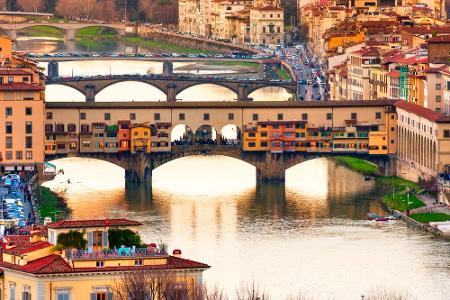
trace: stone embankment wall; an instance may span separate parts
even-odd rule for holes
[[[176,44],[181,46],[205,50],[212,51],[216,51],[220,53],[231,53],[234,51],[240,51],[247,52],[253,54],[258,54],[258,51],[249,47],[242,46],[218,41],[211,40],[204,38],[199,38],[191,37],[175,33],[169,32],[165,32],[155,31],[145,27],[140,27],[139,30],[138,36],[145,39],[150,39],[159,42],[163,42],[172,44]]]

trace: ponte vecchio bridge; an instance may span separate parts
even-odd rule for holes
[[[301,162],[318,157],[341,155],[357,156],[377,164],[382,172],[389,175],[395,174],[395,158],[397,137],[395,101],[383,100],[380,101],[280,102],[78,102],[47,102],[45,123],[46,141],[46,159],[51,159],[70,156],[89,157],[108,161],[125,168],[127,181],[140,182],[151,180],[152,170],[171,160],[190,155],[223,155],[239,159],[255,166],[258,181],[284,181],[285,170]],[[233,126],[237,132],[233,140],[227,140],[222,135],[226,126]],[[180,126],[184,127],[182,141],[174,142],[173,131]]]
[[[178,94],[191,87],[203,84],[211,84],[221,86],[233,91],[236,95],[238,101],[246,101],[251,100],[248,95],[257,90],[266,87],[280,87],[284,88],[295,95],[297,94],[297,86],[296,82],[290,81],[273,80],[239,79],[232,79],[205,77],[198,77],[174,75],[175,76],[153,75],[114,75],[110,76],[81,77],[67,78],[57,77],[46,81],[46,85],[58,84],[70,87],[82,93],[85,97],[87,102],[91,102],[95,101],[95,97],[99,92],[108,87],[120,82],[131,81],[141,82],[152,86],[158,89],[164,93],[168,102],[175,102]]]

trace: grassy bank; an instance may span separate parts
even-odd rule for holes
[[[57,193],[53,191],[46,187],[40,186],[40,197],[36,203],[40,218],[51,217],[54,221],[56,213],[57,219],[62,219],[67,218],[70,213],[70,210],[67,205],[65,197],[62,193]]]
[[[20,31],[20,34],[25,36],[34,37],[45,37],[62,38],[64,37],[64,33],[59,29],[51,26],[41,25],[37,25],[32,27],[26,28]]]
[[[81,39],[95,39],[114,38],[118,36],[117,32],[113,29],[107,27],[97,26],[89,26],[91,27],[87,27],[79,29],[76,33],[76,38]]]
[[[259,68],[259,63],[255,62],[241,61],[211,61],[206,63],[209,65],[213,65],[228,66],[239,66],[248,67],[254,69],[256,72]]]
[[[288,71],[283,68],[281,68],[281,69],[277,71],[277,75],[280,80],[290,80],[292,79],[291,76]]]
[[[418,214],[414,214],[410,215],[411,218],[417,221],[422,223],[435,222],[439,222],[446,221],[450,220],[450,215],[443,213],[416,213]]]
[[[398,177],[377,177],[377,184],[382,188],[386,190],[386,194],[382,200],[390,209],[394,209],[400,211],[405,211],[408,209],[413,209],[421,207],[426,205],[422,201],[417,198],[415,194],[410,194],[408,198],[407,192],[412,189],[419,190],[419,186],[415,183]]]
[[[378,169],[377,165],[374,164],[364,160],[358,158],[343,156],[335,156],[337,157],[333,157],[333,158],[337,163],[345,166],[350,169],[363,174],[363,175],[367,175],[374,176],[378,174]]]
[[[176,53],[197,54],[203,53],[204,54],[215,54],[218,52],[209,51],[207,50],[195,49],[187,47],[151,40],[145,40],[139,37],[127,36],[120,39],[124,42],[131,45],[135,45],[150,49],[157,50],[164,52]]]
[[[332,159],[340,164],[345,166],[350,169],[365,175],[376,176],[376,183],[379,188],[385,191],[385,194],[382,199],[383,203],[388,207],[399,211],[405,211],[408,209],[412,209],[421,207],[426,205],[422,201],[417,198],[415,194],[410,194],[408,199],[407,192],[413,189],[417,191],[419,190],[419,186],[415,183],[395,176],[390,177],[378,176],[378,168],[376,165],[364,160],[358,158],[343,156],[337,156]]]

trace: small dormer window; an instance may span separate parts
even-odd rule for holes
[[[96,261],[96,267],[99,268],[104,267],[104,261]]]

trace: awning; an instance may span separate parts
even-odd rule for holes
[[[32,171],[36,168],[33,166],[25,166],[24,169],[26,171]]]
[[[15,170],[15,166],[5,166],[5,171],[14,171]]]

